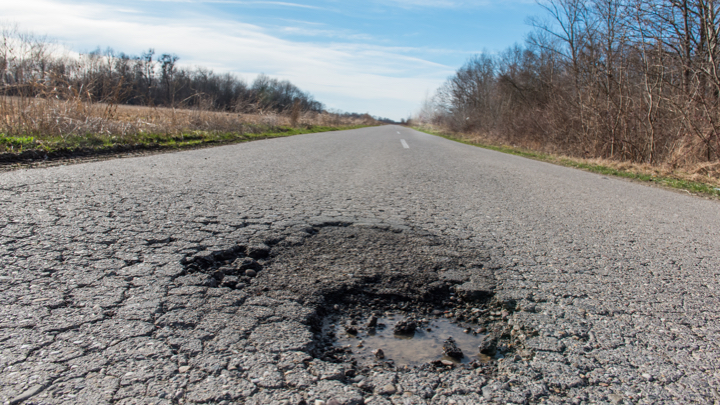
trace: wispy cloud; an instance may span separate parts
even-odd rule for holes
[[[425,7],[442,8],[455,7],[459,6],[463,2],[459,1],[447,0],[389,0],[389,3],[405,7]]]
[[[232,0],[145,0],[143,1],[150,2],[179,3],[214,4],[224,4],[247,5],[274,6],[290,7],[321,10],[325,10],[325,8],[317,6],[298,3],[273,1],[254,1]]]
[[[290,26],[280,27],[278,28],[284,33],[297,36],[314,37],[320,37],[336,39],[341,39],[359,41],[370,41],[374,39],[372,35],[359,33],[355,33],[347,31],[319,29],[310,29],[302,27]]]
[[[454,70],[450,67],[417,57],[423,50],[417,48],[380,46],[362,42],[360,37],[348,42],[342,35],[328,30],[292,27],[286,29],[305,35],[336,35],[337,39],[330,43],[284,39],[273,30],[253,24],[242,23],[209,15],[181,13],[170,19],[147,13],[133,13],[133,8],[126,6],[121,7],[131,13],[121,13],[112,5],[92,3],[72,3],[56,0],[26,0],[0,6],[0,13],[11,17],[24,28],[55,37],[75,48],[93,49],[97,46],[110,46],[121,51],[137,53],[152,46],[160,52],[176,53],[184,64],[205,66],[219,72],[234,72],[249,80],[261,72],[290,80],[301,88],[314,94],[318,100],[327,103],[329,107],[398,118],[409,115],[428,90],[433,90]]]
[[[405,8],[472,8],[494,6],[501,4],[515,3],[520,4],[530,4],[535,3],[535,0],[383,0],[382,4],[393,4]]]

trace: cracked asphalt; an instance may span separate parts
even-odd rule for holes
[[[334,133],[306,135],[154,156],[0,173],[0,401],[7,404],[106,403],[133,404],[218,403],[279,404],[678,403],[718,403],[720,399],[720,219],[718,202],[463,145],[401,127],[386,126]],[[347,372],[352,365],[315,358],[316,332],[312,327],[329,287],[312,290],[316,299],[301,298],[304,289],[280,288],[325,270],[316,283],[348,285],[348,262],[323,252],[316,261],[306,253],[297,265],[288,249],[300,249],[326,227],[350,227],[400,235],[394,241],[413,240],[413,248],[380,250],[345,243],[331,251],[360,255],[355,267],[384,269],[383,264],[423,251],[440,272],[453,270],[452,256],[480,265],[463,268],[468,280],[492,269],[493,301],[501,307],[517,351],[497,361],[492,372],[470,367],[406,369],[380,364],[373,369]],[[261,288],[263,279],[283,281],[274,288]]]

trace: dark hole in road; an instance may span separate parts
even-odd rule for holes
[[[232,289],[242,289],[249,285],[252,281],[263,268],[270,253],[270,247],[263,243],[258,243],[249,245],[239,245],[232,249],[218,252],[208,251],[196,254],[183,262],[189,274],[202,274],[206,276],[204,285],[212,287],[226,287]]]
[[[396,326],[405,320],[405,315],[398,313],[387,313],[379,317],[371,315],[361,324],[343,323],[343,316],[330,316],[325,319],[323,334],[336,337],[334,346],[351,351],[355,360],[361,365],[370,366],[379,360],[387,359],[398,366],[419,366],[425,363],[438,362],[448,364],[471,364],[475,362],[490,363],[494,357],[479,351],[478,347],[490,336],[485,328],[469,325],[463,325],[446,318],[421,318],[416,320],[417,329],[409,333],[395,333]],[[449,338],[452,338],[459,352],[445,353]],[[373,326],[368,325],[372,320],[376,321]]]
[[[185,263],[188,273],[205,274],[211,284],[242,290],[250,294],[295,301],[314,310],[314,315],[308,323],[315,334],[316,344],[312,354],[321,360],[355,364],[358,370],[372,366],[400,367],[404,366],[447,367],[465,363],[478,367],[513,350],[507,318],[509,313],[493,300],[494,280],[490,256],[476,248],[448,238],[402,230],[346,225],[344,226],[316,226],[295,234],[235,248],[228,251],[196,255]],[[385,328],[367,327],[373,318],[377,324],[385,324]],[[413,340],[412,351],[401,339]]]

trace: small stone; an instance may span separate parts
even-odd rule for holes
[[[358,333],[358,332],[357,328],[351,325],[344,325],[346,333],[350,334],[351,335],[357,335]]]
[[[481,338],[480,344],[478,346],[478,352],[491,355],[495,352],[496,347],[496,343],[491,335],[486,335]]]
[[[384,386],[378,391],[378,394],[383,395],[392,395],[397,392],[396,387],[392,384],[388,384]]]
[[[454,358],[458,360],[463,359],[464,355],[461,349],[457,345],[455,341],[452,337],[450,337],[444,341],[443,346],[443,353],[447,356]]]
[[[483,333],[484,333],[488,330],[484,327],[479,327],[476,331],[476,333],[480,334]]]
[[[258,274],[257,273],[255,270],[249,269],[245,271],[245,275],[249,277],[254,277]]]
[[[376,328],[377,326],[378,317],[377,316],[373,314],[369,319],[367,323],[367,327],[370,328]]]
[[[608,398],[613,404],[618,404],[623,401],[623,396],[618,394],[610,394],[609,393]]]
[[[415,321],[411,319],[404,319],[396,324],[394,328],[394,333],[400,335],[412,335],[416,331],[417,325]]]
[[[385,357],[384,353],[382,349],[378,349],[373,352],[374,356],[378,359],[384,359]]]
[[[179,388],[175,393],[174,392],[173,399],[178,400],[183,397],[184,393],[185,395],[185,391],[183,388]]]
[[[314,405],[326,405],[325,401],[319,400],[315,400]]]
[[[445,366],[450,366],[450,367],[454,366],[454,363],[452,361],[448,360],[441,360],[441,363]]]
[[[190,369],[192,367],[188,366],[182,366],[178,368],[178,372],[181,373],[187,373]]]
[[[341,405],[339,401],[335,399],[329,399],[331,400],[327,401],[326,405]]]

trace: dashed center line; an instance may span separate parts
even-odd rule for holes
[[[402,145],[405,149],[409,149],[409,145],[407,143],[404,139],[401,139],[401,143]]]

